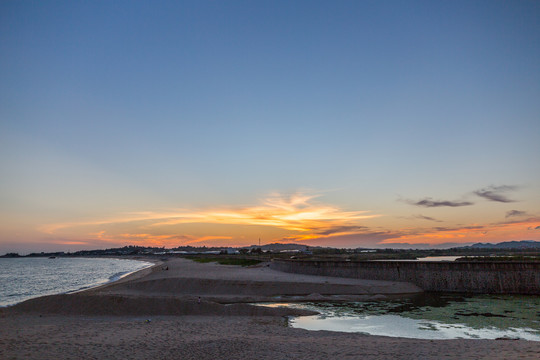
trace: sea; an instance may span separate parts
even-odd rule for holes
[[[64,257],[50,258],[39,258],[0,258],[0,306],[4,307],[37,297],[47,295],[75,292],[115,281],[129,274],[154,265],[149,262],[135,260],[106,258],[68,258]]]

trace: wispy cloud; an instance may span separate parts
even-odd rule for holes
[[[117,232],[117,236],[127,240],[143,240],[153,243],[166,243],[174,241],[183,243],[198,242],[211,239],[193,236],[189,238],[184,235],[180,236],[174,233],[179,231],[178,225],[191,224],[254,225],[271,227],[289,231],[302,233],[304,237],[325,237],[335,235],[353,234],[364,230],[364,226],[358,223],[363,220],[381,216],[376,214],[371,214],[367,211],[348,211],[335,206],[317,201],[318,196],[304,193],[295,193],[291,195],[283,195],[275,193],[262,200],[259,205],[233,208],[223,208],[192,211],[184,210],[175,210],[160,212],[143,212],[131,213],[106,219],[92,221],[49,224],[42,227],[41,231],[52,234],[61,230],[73,232],[75,228],[88,227],[94,229],[88,233],[101,240],[110,239],[113,234],[113,229],[132,229],[127,232]],[[103,226],[110,230],[106,235],[103,230]],[[224,235],[218,239],[227,239]]]
[[[516,202],[505,195],[505,193],[515,191],[518,187],[513,185],[503,185],[501,186],[489,186],[489,187],[474,191],[474,194],[485,199],[496,202],[501,202],[505,203]]]
[[[467,201],[460,201],[438,200],[434,200],[428,197],[424,199],[416,201],[412,200],[403,200],[407,203],[412,205],[431,208],[434,207],[457,207],[473,205],[474,203]]]
[[[470,226],[450,227],[434,227],[433,229],[440,232],[449,232],[460,231],[477,230],[481,230],[486,228],[486,226],[484,225],[468,225]]]
[[[336,226],[322,230],[316,231],[317,234],[322,235],[327,235],[346,234],[355,233],[361,231],[363,231],[368,228],[364,226],[347,225],[344,225],[340,226]]]
[[[511,210],[506,213],[505,218],[513,217],[528,216],[530,215],[528,213],[524,211],[515,210]]]
[[[302,234],[287,236],[276,240],[279,242],[297,242],[314,245],[315,246],[325,246],[348,247],[350,248],[366,246],[370,247],[380,243],[386,239],[399,237],[402,234],[390,231],[373,231],[369,229],[362,230],[364,231],[347,234],[332,234],[328,235],[310,234]]]
[[[295,194],[288,196],[274,194],[263,200],[261,205],[257,206],[231,209],[222,209],[194,212],[187,214],[179,214],[155,223],[151,226],[163,226],[187,223],[207,223],[272,226],[295,231],[309,231],[331,229],[337,226],[349,226],[360,220],[373,218],[381,215],[370,214],[366,211],[346,211],[334,206],[319,203],[313,200],[318,196],[299,194]]]
[[[414,215],[413,218],[425,220],[436,222],[442,222],[442,220],[440,220],[427,216],[425,216],[420,214],[418,215]]]
[[[520,187],[513,185],[508,185],[494,186],[490,186],[472,192],[478,196],[491,201],[507,203],[514,202],[516,201],[507,196],[506,193],[517,190]],[[450,200],[433,200],[430,196],[420,200],[412,200],[408,199],[404,200],[400,200],[412,205],[430,208],[437,207],[457,207],[473,205],[475,204],[471,201],[461,200],[454,201]]]
[[[500,222],[494,223],[494,225],[508,225],[513,224],[532,223],[536,223],[540,222],[540,217],[539,217],[534,216],[523,219],[507,220]]]
[[[77,241],[72,241],[68,240],[64,241],[60,240],[61,241],[53,241],[49,242],[52,244],[61,245],[86,245],[90,244],[89,242]]]
[[[106,225],[150,221],[155,221],[172,217],[179,216],[178,211],[156,212],[145,211],[143,212],[132,212],[121,214],[106,218],[75,222],[67,222],[48,224],[39,227],[38,230],[48,234],[53,234],[58,231],[63,229],[86,226]]]
[[[532,217],[533,218],[486,224],[474,224],[463,226],[403,229],[399,231],[400,235],[386,239],[383,243],[403,242],[414,243],[423,243],[427,242],[435,244],[452,241],[460,242],[473,241],[478,241],[487,239],[493,241],[499,241],[510,238],[526,238],[530,233],[529,231],[535,227],[540,229],[540,218]]]

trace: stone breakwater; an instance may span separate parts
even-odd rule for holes
[[[540,262],[425,262],[403,261],[336,261],[314,260],[274,260],[271,264],[271,268],[285,272],[324,276],[344,277],[362,279],[399,281],[412,283],[427,291],[514,294],[523,294],[540,295]]]

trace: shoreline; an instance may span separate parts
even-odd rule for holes
[[[128,271],[117,277],[120,272],[110,275],[106,281],[90,283],[82,286],[76,289],[64,291],[56,293],[52,293],[41,295],[35,295],[29,298],[24,299],[17,302],[4,305],[0,305],[0,309],[11,307],[26,301],[38,298],[57,295],[70,294],[74,294],[92,290],[120,281],[128,277],[132,278],[136,274],[159,264],[158,260],[149,258],[131,257],[101,257],[90,256],[86,257],[64,257],[70,259],[107,259],[126,260],[142,262],[149,264],[144,267],[136,270]],[[48,257],[36,257],[27,258],[30,259],[45,259]],[[140,276],[144,276],[143,272]]]
[[[382,300],[391,297],[401,297],[423,292],[417,286],[407,283],[338,278],[285,273],[271,269],[268,263],[244,267],[195,262],[189,259],[175,257],[166,259],[152,259],[156,264],[138,271],[118,280],[73,293],[38,297],[5,308],[4,313],[22,314],[29,313],[74,315],[177,315],[245,316],[290,316],[313,315],[313,311],[288,308],[276,309],[263,308],[249,304],[259,302],[310,301],[357,301]],[[139,256],[135,259],[145,261],[149,258]]]
[[[73,294],[48,296],[27,301],[0,311],[0,358],[18,359],[59,358],[118,358],[123,357],[139,359],[155,358],[210,359],[273,359],[277,358],[308,359],[438,359],[442,357],[456,359],[506,359],[511,358],[536,359],[540,349],[540,342],[520,340],[483,340],[473,339],[431,340],[399,338],[352,333],[325,331],[311,331],[290,327],[284,317],[306,315],[285,309],[263,309],[259,306],[233,302],[240,300],[271,298],[276,302],[276,294],[306,299],[355,296],[371,299],[398,296],[422,291],[412,284],[311,276],[276,272],[264,264],[245,268],[210,263],[204,264],[181,258],[170,258],[161,263],[138,271],[117,281]]]
[[[116,257],[79,257],[82,258],[89,258],[94,259],[105,258],[121,260],[129,260],[149,263],[149,265],[143,268],[126,273],[121,276],[117,279],[94,285],[91,285],[88,287],[63,293],[56,294],[54,295],[68,294],[72,294],[86,291],[95,290],[108,285],[124,280],[129,281],[129,279],[134,279],[142,277],[146,275],[145,270],[150,269],[155,266],[159,266],[162,262],[158,260],[149,258],[143,259],[139,257],[129,258]]]

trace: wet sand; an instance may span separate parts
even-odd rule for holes
[[[244,303],[255,300],[288,300],[349,298],[374,299],[413,293],[421,290],[411,284],[391,282],[309,276],[277,272],[264,265],[250,268],[212,264],[200,264],[186,259],[174,259],[134,274],[115,283],[75,294],[50,296],[30,300],[3,310],[0,314],[0,359],[92,359],[115,358],[138,359],[404,359],[537,359],[540,352],[540,343],[520,340],[425,340],[383,337],[360,334],[296,329],[287,326],[285,315],[301,315],[293,309],[255,307]]]

